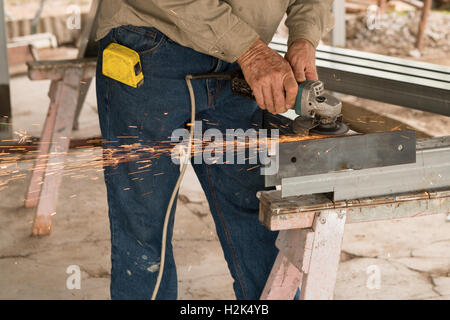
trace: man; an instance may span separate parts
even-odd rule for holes
[[[331,7],[332,0],[196,0],[104,0],[100,10],[97,38],[101,40],[97,76],[97,96],[100,122],[106,155],[123,145],[153,147],[155,152],[142,161],[118,161],[113,165],[105,165],[105,176],[108,198],[112,248],[111,297],[115,299],[149,299],[154,289],[159,269],[164,216],[172,190],[179,176],[179,166],[171,162],[170,153],[157,152],[161,141],[167,141],[173,130],[185,127],[190,121],[190,107],[188,90],[184,79],[186,75],[213,72],[229,72],[241,68],[256,98],[256,103],[249,99],[233,95],[228,82],[213,80],[195,80],[193,84],[197,106],[197,119],[202,121],[202,129],[215,128],[221,130],[259,128],[262,109],[274,114],[284,112],[293,106],[298,89],[297,82],[317,79],[315,64],[315,49],[322,35],[330,30],[332,24]],[[192,164],[206,194],[226,260],[234,281],[234,288],[237,299],[259,299],[277,253],[275,245],[276,233],[269,231],[258,222],[258,203],[256,192],[264,189],[264,180],[257,170],[248,170],[252,165],[218,165]],[[140,88],[133,88],[102,75],[102,52],[110,42],[115,42],[137,51],[140,55],[145,83]],[[177,299],[177,277],[171,242],[175,209],[174,205],[168,231],[164,272],[157,299]],[[287,16],[286,24],[289,29],[288,53],[284,59],[267,46],[286,12]]]

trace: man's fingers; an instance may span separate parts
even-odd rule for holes
[[[276,113],[273,99],[271,87],[270,86],[266,86],[261,88],[263,93],[265,106],[268,111],[274,114]]]
[[[293,69],[296,81],[298,82],[302,82],[306,80],[305,72],[305,68],[303,64],[301,63],[300,63],[293,68]]]
[[[263,110],[267,109],[266,108],[263,94],[261,88],[262,87],[258,87],[254,89],[253,92],[254,95],[257,103],[259,107]]]
[[[284,80],[284,88],[286,95],[286,107],[289,109],[293,107],[295,103],[298,92],[298,85],[296,80],[293,74],[287,76]]]
[[[279,79],[274,79],[271,86],[272,90],[272,94],[274,99],[275,109],[277,113],[284,113],[286,110],[286,104],[284,88],[281,79],[277,78]]]
[[[300,38],[294,41],[290,46],[287,53],[286,52],[285,58],[290,64],[294,72],[295,77],[298,82],[302,82],[308,80],[318,80],[318,76],[315,64],[315,58],[316,54],[315,49],[311,42],[305,39]]]
[[[307,67],[305,71],[305,76],[306,80],[318,80],[318,76],[315,64],[307,66]]]

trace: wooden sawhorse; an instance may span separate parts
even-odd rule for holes
[[[300,288],[300,298],[307,300],[324,300],[333,299],[335,285],[338,268],[345,223],[367,222],[371,221],[395,219],[450,212],[450,190],[427,192],[344,201],[333,202],[322,194],[295,197],[281,198],[281,191],[274,190],[257,193],[260,200],[260,221],[271,231],[280,231],[276,244],[280,250],[266,284],[261,299],[281,299],[292,300],[298,288]]]
[[[32,235],[48,235],[51,231],[52,217],[56,212],[58,193],[64,166],[64,159],[69,147],[72,130],[78,128],[78,119],[89,88],[96,71],[96,60],[98,49],[95,39],[95,35],[98,13],[102,0],[93,0],[89,14],[81,35],[77,59],[68,60],[28,62],[28,72],[30,80],[52,80],[49,91],[50,105],[41,137],[38,155],[33,170],[32,176],[25,197],[25,207],[37,207],[33,228]]]
[[[25,208],[37,207],[33,228],[33,235],[45,235],[50,233],[51,229],[52,217],[56,211],[58,192],[62,177],[65,156],[68,151],[72,129],[77,109],[80,88],[84,82],[93,78],[96,70],[96,59],[77,59],[74,60],[28,62],[28,72],[30,80],[51,80],[49,92],[50,104],[41,137],[39,149],[25,198]]]

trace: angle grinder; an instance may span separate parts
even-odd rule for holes
[[[345,133],[349,130],[348,126],[342,122],[342,105],[341,101],[331,94],[324,93],[324,85],[322,81],[314,81],[308,80],[298,84],[299,88],[294,108],[295,112],[298,116],[293,123],[293,129],[296,134],[303,135],[307,135],[311,133],[323,135],[341,135]],[[250,87],[246,81],[241,71],[236,71],[231,76],[231,90],[236,94],[255,99]]]

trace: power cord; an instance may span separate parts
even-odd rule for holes
[[[168,224],[172,208],[187,167],[188,161],[184,161],[181,168],[179,177],[172,192],[165,216],[163,228],[162,241],[160,265],[157,280],[152,295],[151,300],[155,300],[158,293],[164,270],[166,247]],[[206,79],[210,78],[224,80],[229,80],[231,77],[230,73],[204,73],[206,74],[188,75],[185,78],[186,83],[189,91],[191,108],[191,116],[190,137],[187,155],[190,158],[195,128],[195,120],[196,108],[194,91],[191,80],[202,79]]]

